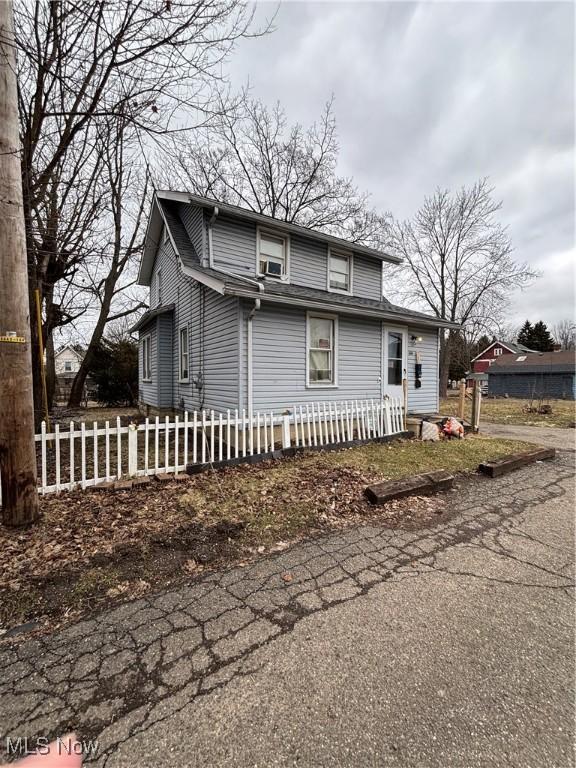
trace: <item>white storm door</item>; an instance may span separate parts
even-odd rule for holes
[[[402,398],[403,396],[402,380],[407,377],[407,329],[399,327],[383,326],[383,340],[384,344],[383,369],[383,393],[388,396]]]

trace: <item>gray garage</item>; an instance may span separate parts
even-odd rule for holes
[[[514,355],[507,355],[494,362],[488,370],[488,390],[490,395],[524,398],[576,399],[576,351],[563,351]]]

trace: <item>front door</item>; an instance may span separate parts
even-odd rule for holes
[[[407,330],[404,328],[387,326],[383,325],[383,395],[387,395],[393,397],[403,398],[402,380],[407,377]]]

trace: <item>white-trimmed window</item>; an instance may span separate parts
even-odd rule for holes
[[[497,346],[494,350],[494,357],[501,356],[503,352],[502,348],[498,347]]]
[[[352,255],[337,251],[329,250],[328,263],[328,290],[349,294],[352,293]]]
[[[157,304],[160,305],[162,304],[162,272],[160,268],[156,271],[156,288]]]
[[[64,371],[67,372],[73,372],[72,361],[65,361],[64,364]]]
[[[151,368],[151,339],[150,335],[142,337],[142,379],[145,381],[150,381],[152,377]]]
[[[336,363],[337,359],[337,317],[332,315],[316,314],[308,314],[307,319],[307,386],[337,386],[337,381]]]
[[[257,238],[257,244],[258,274],[264,276],[282,280],[287,280],[289,275],[289,236],[264,230],[258,229]]]
[[[180,328],[179,335],[179,382],[185,382],[189,381],[189,354],[188,331],[187,325]]]

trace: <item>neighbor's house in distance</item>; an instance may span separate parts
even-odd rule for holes
[[[67,344],[56,351],[54,356],[56,380],[56,401],[63,401],[67,400],[75,377],[79,369],[85,353],[83,347],[77,344]]]
[[[466,384],[469,388],[473,386],[474,381],[479,381],[483,389],[486,390],[488,383],[488,371],[495,361],[499,360],[504,356],[513,354],[532,354],[534,351],[521,344],[510,342],[503,342],[495,339],[491,344],[479,353],[471,362],[471,371],[467,373],[466,380]]]
[[[139,401],[145,412],[215,409],[278,412],[315,401],[360,400],[403,396],[403,379],[407,379],[408,409],[415,412],[438,412],[438,359],[440,327],[459,328],[456,324],[394,305],[383,294],[383,263],[399,263],[393,255],[228,204],[185,193],[160,191],[154,195],[138,282],[150,288],[150,308],[132,329],[139,332]]]
[[[495,362],[488,370],[488,392],[493,395],[533,399],[576,399],[576,350],[524,354],[502,357]]]

